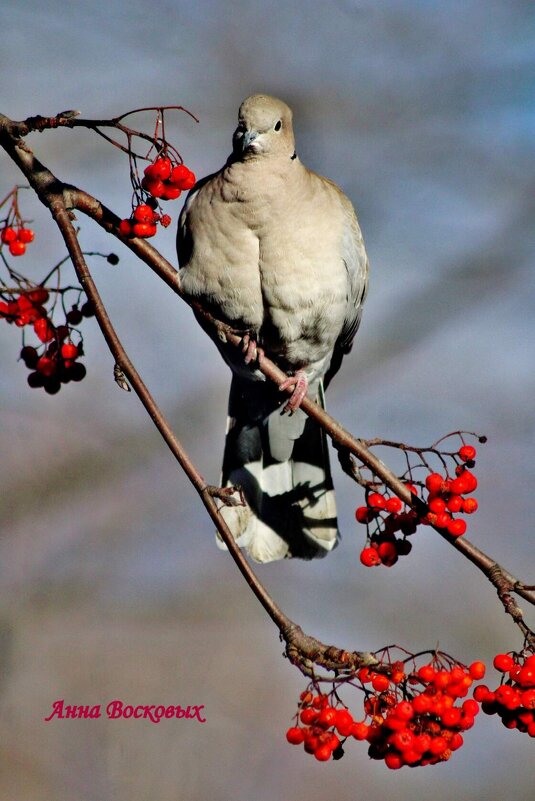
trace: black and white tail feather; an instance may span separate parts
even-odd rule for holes
[[[323,429],[300,409],[291,416],[283,413],[284,403],[277,388],[262,381],[251,381],[234,375],[231,384],[221,486],[236,486],[241,488],[247,500],[246,505],[221,506],[221,512],[239,546],[244,547],[255,561],[263,562],[292,557],[310,559],[324,556],[335,547],[339,536],[334,493],[330,467],[327,438]],[[323,385],[319,382],[316,400],[324,407]],[[218,537],[219,547],[226,547]]]

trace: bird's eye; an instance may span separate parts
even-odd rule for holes
[[[281,129],[282,125],[282,123],[280,119],[279,121],[277,121],[274,127],[274,129],[275,131],[279,131]]]

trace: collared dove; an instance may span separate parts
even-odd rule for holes
[[[351,202],[334,183],[302,166],[295,149],[291,110],[283,101],[260,93],[247,98],[240,107],[238,126],[233,137],[233,152],[222,169],[198,182],[189,194],[180,217],[177,243],[181,285],[187,297],[198,302],[217,318],[244,332],[244,352],[220,339],[206,327],[233,372],[222,474],[222,487],[240,486],[247,505],[221,506],[221,511],[237,543],[256,561],[265,562],[286,557],[312,558],[324,555],[337,544],[338,526],[326,437],[322,429],[298,407],[307,390],[311,398],[324,405],[323,392],[351,347],[359,322],[367,288],[368,263],[360,228]],[[291,376],[285,386],[294,388],[290,401],[254,365],[263,353]]]

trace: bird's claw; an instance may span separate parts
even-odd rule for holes
[[[264,355],[263,350],[258,345],[253,336],[249,334],[245,334],[242,340],[242,351],[245,355],[244,361],[246,365],[257,361],[260,363]]]
[[[212,497],[219,499],[224,505],[233,507],[238,506],[246,506],[243,490],[239,485],[224,487],[220,487],[209,485],[206,488],[207,493]],[[238,497],[234,497],[237,493]]]
[[[308,379],[304,371],[299,370],[292,376],[288,376],[279,386],[279,391],[284,391],[293,387],[293,392],[289,399],[285,405],[283,411],[292,414],[299,408],[308,391]]]

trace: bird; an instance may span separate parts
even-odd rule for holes
[[[350,200],[335,183],[304,166],[297,155],[291,109],[284,101],[266,94],[252,94],[241,103],[230,155],[222,169],[202,179],[190,190],[179,218],[177,244],[180,283],[186,299],[243,334],[241,350],[225,340],[197,314],[198,321],[209,334],[232,371],[221,481],[235,503],[217,502],[236,543],[259,563],[294,557],[308,559],[325,556],[337,544],[339,537],[335,497],[325,431],[299,407],[305,395],[325,407],[324,392],[350,349],[359,326],[368,284],[368,260],[356,213]],[[266,356],[288,375],[282,389],[294,388],[290,397],[266,379],[257,365]]]

